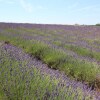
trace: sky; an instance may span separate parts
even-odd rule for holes
[[[29,23],[52,24],[84,24],[91,25],[95,24],[100,23],[100,0],[0,0],[0,22],[6,22],[23,23]]]

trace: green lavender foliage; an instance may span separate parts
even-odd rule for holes
[[[13,58],[8,54],[3,51],[0,51],[0,84],[0,100],[39,100],[63,100],[75,100],[75,97],[78,100],[82,100],[83,96],[83,93],[81,89],[77,88],[76,91],[78,92],[73,92],[73,88],[71,86],[67,88],[67,91],[65,91],[65,87],[58,87],[59,80],[52,78],[51,80],[49,76],[45,74],[42,76],[38,69],[37,69],[32,66],[33,67],[28,67],[27,64],[27,62],[17,61],[17,60]],[[88,100],[90,100],[90,96],[89,95],[85,98]],[[78,93],[80,94],[75,94]]]
[[[82,56],[87,57],[94,58],[99,61],[100,61],[100,53],[98,52],[92,51],[94,50],[89,50],[89,49],[78,46],[70,45],[67,45],[63,46],[67,49],[68,49],[75,52],[76,53]]]
[[[24,51],[28,53],[37,58],[41,60],[45,63],[48,64],[49,67],[56,69],[58,69],[65,72],[66,74],[72,78],[76,79],[74,80],[84,81],[88,83],[92,83],[92,82],[94,83],[96,76],[100,71],[100,69],[96,63],[92,62],[94,63],[89,62],[85,60],[83,61],[75,59],[72,57],[71,57],[65,53],[58,50],[54,49],[50,47],[44,43],[36,41],[35,42],[31,42],[31,40],[25,40],[20,37],[21,38],[14,37],[16,38],[12,37],[8,37],[1,35],[0,38],[0,40],[7,41],[8,41],[12,44],[19,47],[23,48]],[[79,53],[82,53],[80,52],[84,51],[82,54],[82,55],[87,54],[87,53],[88,52],[83,49],[77,49],[77,51],[76,48],[70,47],[74,50],[75,50]]]

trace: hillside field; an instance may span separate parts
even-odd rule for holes
[[[100,100],[100,26],[78,25],[79,26],[71,25],[61,25],[39,24],[32,24],[4,23],[0,23],[0,96],[1,100]]]

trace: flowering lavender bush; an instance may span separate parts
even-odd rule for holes
[[[0,41],[5,41],[5,44],[9,45],[10,44],[11,44],[18,47],[23,49],[26,53],[30,54],[30,56],[37,59],[38,60],[42,61],[42,63],[47,64],[47,68],[48,67],[64,72],[67,76],[76,81],[79,81],[87,85],[93,89],[91,90],[93,90],[99,87],[96,81],[96,78],[97,76],[100,72],[100,27],[96,26],[83,26],[55,25],[50,25],[30,24],[12,24],[0,23]],[[3,93],[2,90],[1,93]]]
[[[16,59],[16,56],[13,56],[13,54],[10,54],[10,52],[0,48],[0,99],[3,100],[39,100],[62,100],[60,99],[67,100],[82,100],[84,99],[93,100],[96,98],[91,93],[87,94],[85,92],[86,90],[83,90],[82,91],[82,87],[74,87],[70,85],[66,87],[65,83],[62,84],[59,79],[53,78],[51,79],[49,75],[47,76],[44,72],[44,75],[42,75],[42,74],[38,69],[33,66],[30,67],[26,65],[29,63],[27,61],[23,61],[27,58],[24,58],[20,60]],[[22,51],[17,51],[20,52]],[[69,82],[71,82],[70,80]],[[68,82],[67,84],[69,84]],[[87,88],[87,92],[88,90]],[[85,96],[86,94],[86,98]]]

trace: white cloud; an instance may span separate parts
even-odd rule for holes
[[[28,12],[31,13],[33,10],[33,8],[31,4],[32,3],[26,2],[26,0],[21,0],[19,1],[21,6]]]
[[[34,9],[33,9],[33,5],[27,0],[0,0],[0,2],[6,3],[9,4],[13,4],[18,3],[18,5],[20,5],[23,9],[29,13],[32,13],[34,11],[32,10],[36,11],[45,9],[43,6],[39,5],[34,5]]]

